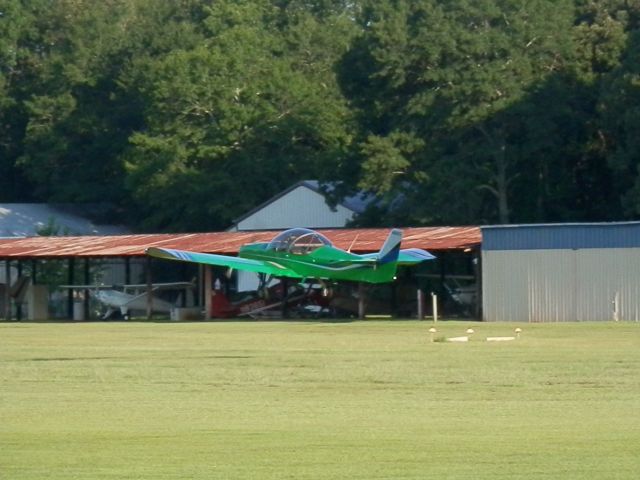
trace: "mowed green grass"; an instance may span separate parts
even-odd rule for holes
[[[429,321],[367,321],[348,323],[285,322],[243,323],[0,323],[0,479],[427,479],[586,479],[635,479],[640,477],[640,324],[624,323],[526,325],[440,322],[437,336],[461,336],[469,326],[477,330],[469,344],[429,343]],[[519,341],[487,344],[486,335],[512,335],[516,325],[524,329]]]

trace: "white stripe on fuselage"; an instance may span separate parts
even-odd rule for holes
[[[355,269],[368,268],[373,268],[378,264],[373,262],[369,263],[357,263],[348,265],[344,267],[335,267],[327,266],[307,261],[298,260],[290,257],[287,257],[283,259],[286,262],[291,262],[299,264],[329,271],[346,271]],[[267,260],[266,258],[272,258],[265,256],[265,262],[270,263],[282,268],[288,268],[280,265],[271,260]]]

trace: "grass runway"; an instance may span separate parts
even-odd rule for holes
[[[0,479],[434,479],[637,479],[640,475],[640,323],[513,324],[438,322],[438,336],[460,336],[470,325],[476,332],[468,344],[429,342],[430,321],[366,321],[347,323],[295,322],[151,323],[0,323]],[[512,335],[516,325],[524,328],[520,340],[490,344],[482,340],[490,335]]]

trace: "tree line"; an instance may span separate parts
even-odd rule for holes
[[[237,217],[300,179],[318,179],[330,186],[332,202],[359,191],[374,192],[380,200],[355,221],[362,226],[628,220],[640,214],[639,137],[640,117],[640,0],[169,0],[4,0],[0,5],[0,202],[104,203],[114,207],[113,216],[140,231],[201,231],[224,229]]]

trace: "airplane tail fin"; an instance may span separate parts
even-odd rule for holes
[[[399,255],[401,242],[402,238],[402,231],[399,229],[392,229],[377,256],[377,260],[379,264],[385,264],[391,262],[397,261]]]

